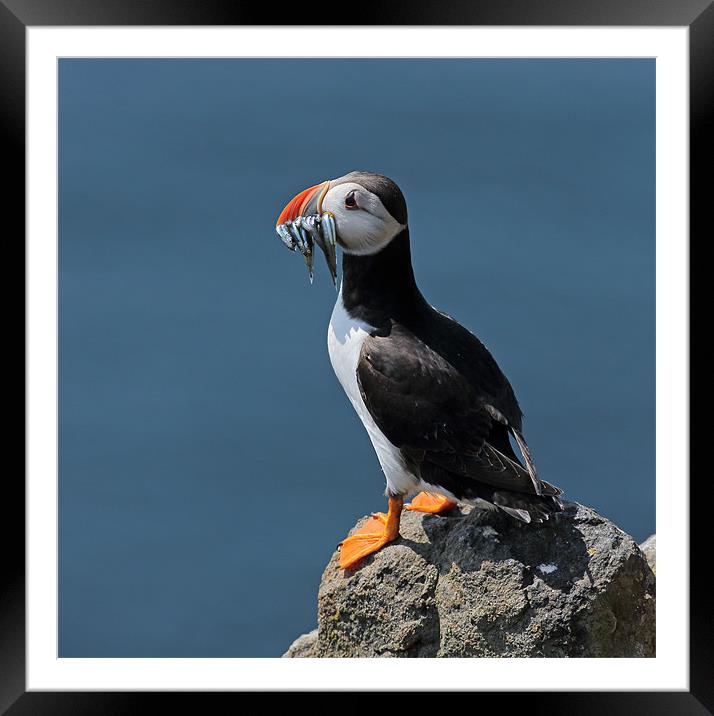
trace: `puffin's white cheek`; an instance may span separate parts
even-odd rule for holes
[[[336,227],[338,235],[342,239],[344,243],[351,247],[358,248],[364,244],[372,244],[379,241],[380,237],[383,232],[383,226],[381,221],[375,217],[370,216],[367,212],[361,211],[352,211],[348,213],[346,211],[342,217],[336,216]]]

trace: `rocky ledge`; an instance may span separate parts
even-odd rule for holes
[[[296,639],[284,657],[655,657],[655,576],[642,552],[632,538],[594,510],[575,503],[566,503],[565,511],[542,525],[525,525],[499,512],[462,506],[440,516],[404,511],[400,539],[362,561],[354,570],[340,570],[335,552],[323,573],[318,596],[318,629]]]

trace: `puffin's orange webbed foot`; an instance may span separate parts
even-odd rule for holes
[[[421,492],[412,499],[411,503],[406,506],[406,510],[435,514],[443,512],[456,506],[456,502],[444,496],[427,492]]]
[[[354,534],[348,537],[340,543],[340,567],[346,569],[352,566],[368,555],[377,551],[389,542],[386,529],[387,517],[384,513],[376,513]]]
[[[399,498],[389,498],[389,514],[375,513],[367,521],[356,533],[348,537],[340,543],[340,556],[339,563],[341,568],[348,569],[365,557],[377,551],[390,542],[396,540],[399,535],[399,523],[403,500]]]

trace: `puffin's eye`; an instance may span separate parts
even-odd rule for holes
[[[345,207],[352,209],[357,208],[357,204],[355,195],[355,191],[353,190],[346,196],[345,201]]]

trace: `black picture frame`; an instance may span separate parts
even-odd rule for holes
[[[0,0],[0,84],[3,163],[8,180],[4,194],[4,206],[5,249],[18,247],[24,265],[23,241],[25,226],[25,44],[27,26],[158,25],[267,25],[320,24],[343,25],[682,26],[689,27],[690,103],[690,384],[702,373],[693,321],[703,311],[695,299],[695,287],[702,285],[696,274],[706,269],[697,246],[714,234],[709,207],[707,172],[712,159],[712,115],[714,111],[714,0],[508,0],[429,2],[345,4],[337,18],[335,2],[280,7],[280,22],[275,24],[276,5],[223,0]],[[694,440],[695,413],[706,398],[690,388],[690,416],[680,416],[691,425],[690,540],[690,690],[674,692],[506,692],[479,694],[475,707],[481,709],[494,698],[499,698],[499,708],[526,708],[533,714],[714,714],[714,605],[706,585],[710,571],[707,558],[711,543],[708,520],[711,475],[694,471],[701,443]],[[6,519],[0,597],[0,712],[16,716],[24,714],[103,714],[152,712],[173,706],[204,711],[218,708],[218,698],[229,700],[230,707],[235,708],[241,693],[35,692],[25,691],[25,624],[24,483],[16,472],[7,470],[3,493],[6,515],[14,515],[12,522]],[[409,684],[397,684],[394,689],[409,690]],[[330,22],[316,23],[312,18],[329,18]]]

